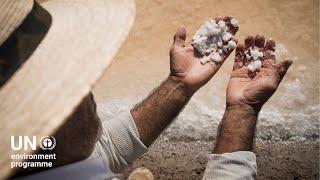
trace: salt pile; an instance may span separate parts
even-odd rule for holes
[[[248,66],[249,71],[254,72],[261,69],[262,68],[263,52],[259,47],[253,46],[255,47],[250,47],[249,49],[245,51],[245,56],[246,60],[251,61],[249,65]]]
[[[195,34],[192,41],[193,41],[193,45],[203,56],[201,59],[201,63],[205,63],[209,61],[213,61],[218,62],[222,61],[222,55],[223,51],[226,52],[235,48],[236,48],[236,44],[233,40],[232,42],[233,36],[234,35],[228,32],[227,33],[228,27],[225,21],[221,20],[220,20],[217,24],[215,20],[211,20],[206,21],[203,25],[202,24]],[[238,21],[235,19],[231,19],[230,23],[234,27],[238,27]]]

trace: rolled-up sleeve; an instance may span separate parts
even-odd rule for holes
[[[102,122],[102,133],[100,138],[93,153],[93,156],[103,158],[109,168],[115,173],[121,172],[124,168],[133,163],[134,159],[135,160],[147,151],[146,147],[140,140],[139,134],[137,128],[129,110],[118,115],[114,118],[110,119],[109,120],[107,115],[103,109],[103,105],[98,104],[98,115]]]
[[[246,179],[251,180],[256,179],[257,173],[256,156],[254,153],[247,151],[238,151],[238,152],[219,154],[211,154],[209,157],[208,163],[203,177],[203,180],[215,179],[216,180],[235,180]]]

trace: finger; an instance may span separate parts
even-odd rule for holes
[[[229,23],[232,18],[231,16],[224,16],[223,19],[227,24],[228,21]]]
[[[226,45],[230,48],[227,49],[227,51],[223,51],[222,53],[222,57],[225,61],[226,57],[227,59],[228,57],[237,46],[238,40],[236,38],[232,38],[231,41],[233,42],[228,42],[228,45]],[[229,45],[230,43],[230,46]]]
[[[234,18],[230,16],[226,16],[222,19],[225,21],[227,27],[228,27],[227,31],[232,34],[235,35],[239,28],[240,27],[232,25],[231,20],[232,19]]]
[[[271,59],[275,61],[276,60],[275,55],[275,49],[276,45],[275,41],[270,38],[269,38],[266,43],[265,49],[264,52],[264,59]]]
[[[236,49],[235,61],[234,63],[233,70],[235,70],[243,67],[244,63],[244,53],[245,49],[243,44],[238,44],[237,48]]]
[[[255,39],[254,36],[250,35],[248,35],[245,39],[245,47],[246,49],[250,47],[253,47],[255,43]]]
[[[287,59],[285,60],[284,60],[278,63],[278,74],[279,72],[280,81],[282,80],[286,73],[289,68],[292,64],[293,62],[291,61],[293,60]]]
[[[255,38],[255,46],[259,47],[260,48],[264,48],[265,42],[265,37],[262,35],[257,34]]]
[[[188,52],[194,52],[194,47],[190,44],[187,45],[183,48]]]
[[[215,22],[217,23],[222,20],[223,20],[223,17],[222,16],[218,16],[214,18]]]
[[[276,69],[277,68],[277,64],[276,64],[275,60],[271,59],[264,59],[262,62],[262,67],[265,68],[272,69]]]
[[[186,38],[186,31],[183,25],[181,25],[174,36],[174,45],[179,46],[180,46],[180,47],[184,45]]]
[[[271,38],[269,38],[266,43],[266,47],[265,45],[266,50],[276,51],[275,50],[276,44],[274,40]]]

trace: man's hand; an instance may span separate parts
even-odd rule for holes
[[[275,47],[275,42],[272,40],[268,40],[265,46],[265,37],[257,35],[255,38],[252,36],[248,36],[245,40],[245,45],[239,44],[236,50],[236,55],[235,62],[227,90],[226,110],[222,121],[217,143],[215,148],[214,153],[222,153],[240,151],[251,151],[252,149],[253,141],[258,113],[263,105],[272,95],[276,90],[280,82],[285,75],[292,62],[289,60],[284,60],[277,63],[274,55]],[[257,46],[263,51],[262,68],[256,72],[252,72],[248,70],[248,64],[250,63],[245,57],[245,53],[249,48],[254,46]]]
[[[180,26],[176,33],[174,37],[174,42],[171,48],[170,53],[170,66],[171,74],[169,75],[176,77],[181,80],[185,83],[190,92],[188,93],[192,94],[209,81],[212,77],[219,69],[223,63],[233,50],[233,48],[226,52],[223,52],[222,57],[222,62],[217,62],[211,61],[205,64],[201,64],[200,60],[201,56],[191,44],[185,44],[186,36],[186,31],[184,27]],[[221,20],[225,21],[228,27],[228,31],[234,35],[237,31],[239,27],[233,27],[230,22],[231,17],[219,17],[215,18],[216,23]],[[238,42],[234,38],[233,41]]]
[[[174,37],[174,42],[170,51],[170,76],[143,101],[130,111],[137,126],[141,141],[147,146],[151,145],[153,142],[178,114],[196,91],[208,81],[218,71],[224,60],[228,57],[232,50],[223,54],[223,61],[218,63],[212,62],[204,64],[201,64],[198,54],[191,44],[185,45],[186,35],[186,31],[182,25],[176,33]],[[228,27],[232,27],[230,22],[231,18],[227,17],[223,18],[219,17],[214,20],[218,21],[223,19]],[[229,32],[233,34],[237,32],[238,28],[229,28]]]
[[[245,41],[245,45],[239,44],[236,50],[236,55],[235,62],[227,90],[227,106],[238,105],[248,105],[259,111],[263,105],[273,94],[276,90],[280,82],[286,73],[292,62],[291,60],[284,60],[277,63],[274,55],[275,51],[275,42],[270,39],[265,43],[265,37],[258,35],[254,38],[253,36],[248,36]],[[264,59],[262,64],[262,68],[257,72],[249,72],[248,67],[249,62],[245,58],[244,52],[250,48],[255,46],[258,47],[264,52]]]

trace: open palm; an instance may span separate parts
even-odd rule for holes
[[[237,46],[235,62],[227,90],[227,105],[232,105],[245,104],[249,105],[258,110],[260,110],[262,106],[272,95],[276,90],[280,82],[286,73],[292,62],[291,60],[285,60],[277,63],[274,55],[275,47],[275,42],[270,39],[265,45],[265,37],[258,35],[256,37],[248,36],[245,41],[245,45],[240,44]],[[250,61],[246,60],[244,52],[249,48],[254,46],[258,47],[262,50],[264,55],[262,65],[262,69],[256,72],[250,72],[247,67]]]
[[[181,26],[176,33],[174,39],[174,43],[171,48],[170,53],[170,65],[171,75],[181,78],[192,91],[194,92],[208,82],[212,77],[219,69],[225,60],[230,54],[234,50],[232,49],[226,52],[223,52],[222,57],[222,62],[217,62],[211,61],[203,65],[200,60],[201,56],[191,44],[185,45],[186,36],[186,32],[185,27]],[[238,28],[231,26],[230,19],[231,21],[231,17],[219,17],[215,18],[217,22],[221,20],[225,21],[228,27],[228,31],[232,33],[233,35],[237,32]],[[234,38],[233,41],[238,42]]]

